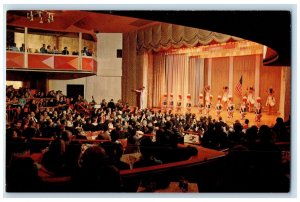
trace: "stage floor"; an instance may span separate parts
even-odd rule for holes
[[[249,126],[256,125],[259,127],[259,126],[263,125],[267,125],[271,127],[276,123],[276,118],[280,116],[280,114],[278,113],[273,113],[269,115],[267,112],[263,112],[262,114],[261,121],[256,123],[255,120],[255,116],[254,112],[250,112],[252,113],[247,112],[245,119],[248,119],[249,121]],[[228,114],[227,111],[222,111],[221,114],[223,121],[230,125],[231,125],[237,120],[238,120],[242,123],[244,123],[244,120],[241,120],[241,116],[239,112],[238,110],[234,111],[233,118],[228,118]],[[197,119],[201,116],[206,116],[203,110],[203,114],[200,114],[197,107],[193,107],[190,112],[196,114]],[[218,119],[217,115],[215,110],[212,110],[209,115],[214,119]],[[186,113],[186,109],[183,109],[179,112],[172,110],[173,115],[174,114],[184,114]],[[156,111],[161,110],[161,108],[153,108],[155,112]]]

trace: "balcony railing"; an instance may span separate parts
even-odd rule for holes
[[[95,58],[87,56],[62,55],[54,54],[27,53],[11,51],[6,51],[6,65],[7,69],[22,69],[46,71],[73,71],[78,73],[82,72],[97,73],[97,62]],[[26,61],[26,57],[28,58]]]

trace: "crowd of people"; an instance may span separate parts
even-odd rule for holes
[[[97,191],[101,192],[122,191],[122,183],[119,171],[129,169],[131,167],[136,168],[185,160],[197,154],[198,150],[194,146],[179,147],[179,143],[183,143],[184,131],[198,132],[203,147],[219,150],[229,149],[229,159],[235,159],[237,151],[255,151],[255,158],[253,156],[251,166],[265,174],[269,168],[277,172],[269,172],[268,180],[276,175],[280,165],[280,152],[274,143],[278,141],[290,141],[289,123],[284,123],[282,118],[277,118],[276,123],[273,127],[264,125],[260,127],[249,125],[249,119],[242,123],[237,121],[232,125],[225,123],[220,116],[216,121],[210,116],[202,116],[197,118],[195,114],[173,114],[168,111],[163,112],[146,109],[131,108],[120,100],[116,104],[112,98],[108,103],[104,99],[98,104],[94,99],[89,103],[80,96],[76,99],[67,98],[59,91],[51,91],[47,93],[39,91],[32,95],[30,89],[21,88],[17,90],[7,86],[7,100],[18,100],[32,97],[40,99],[47,98],[53,98],[60,104],[65,104],[64,108],[56,108],[40,107],[31,101],[19,106],[22,113],[13,122],[7,123],[6,138],[7,190],[12,191],[43,191],[41,171],[51,176],[71,176],[71,191]],[[85,144],[77,140],[87,140],[87,131],[102,131],[95,139],[104,141],[96,144]],[[141,157],[132,166],[121,160],[123,153],[141,153]],[[42,154],[40,158],[33,160],[32,156],[35,152]],[[33,138],[47,138],[50,140],[38,142]],[[121,143],[120,139],[127,139],[127,147]],[[27,111],[23,110],[26,105],[30,106]],[[254,159],[260,155],[258,164]]]
[[[51,45],[42,44],[42,47],[38,50],[35,51],[35,53],[50,54],[56,54],[69,55],[70,53],[68,49],[68,47],[64,47],[63,50],[60,51],[56,46],[51,47]],[[15,42],[13,42],[7,46],[7,50],[12,51],[21,52],[25,52],[25,45],[24,43],[18,48]],[[93,55],[93,51],[87,47],[85,46],[81,51],[82,56],[91,56]],[[74,51],[73,50],[72,55],[79,55],[78,51]],[[31,48],[28,48],[28,52],[30,53],[32,52]]]

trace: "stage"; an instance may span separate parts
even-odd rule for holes
[[[269,114],[265,111],[263,111],[261,119],[261,121],[256,123],[255,120],[255,116],[254,112],[247,112],[245,119],[248,119],[249,121],[249,126],[256,125],[259,127],[259,126],[263,125],[267,125],[271,127],[276,123],[276,118],[279,117],[280,117],[280,113],[273,112],[270,114]],[[244,120],[241,120],[241,116],[238,110],[235,110],[233,116],[233,118],[228,118],[228,114],[227,111],[222,111],[221,114],[220,114],[224,122],[225,122],[230,125],[231,125],[237,120],[238,120],[242,123],[244,123]],[[191,112],[192,113],[196,114],[197,119],[199,119],[200,116],[206,116],[204,109],[202,114],[200,114],[198,108],[196,107],[192,107]],[[184,114],[188,111],[185,109],[180,110],[182,111],[177,112],[176,110],[172,110],[172,114]],[[212,110],[209,115],[214,119],[218,119],[217,115],[215,110]],[[155,112],[159,110],[161,110],[161,108],[153,108],[153,109]],[[171,110],[169,107],[167,110]]]

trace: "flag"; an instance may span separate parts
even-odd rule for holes
[[[242,96],[242,75],[239,81],[236,86],[236,89],[235,89],[238,95],[241,96]]]

